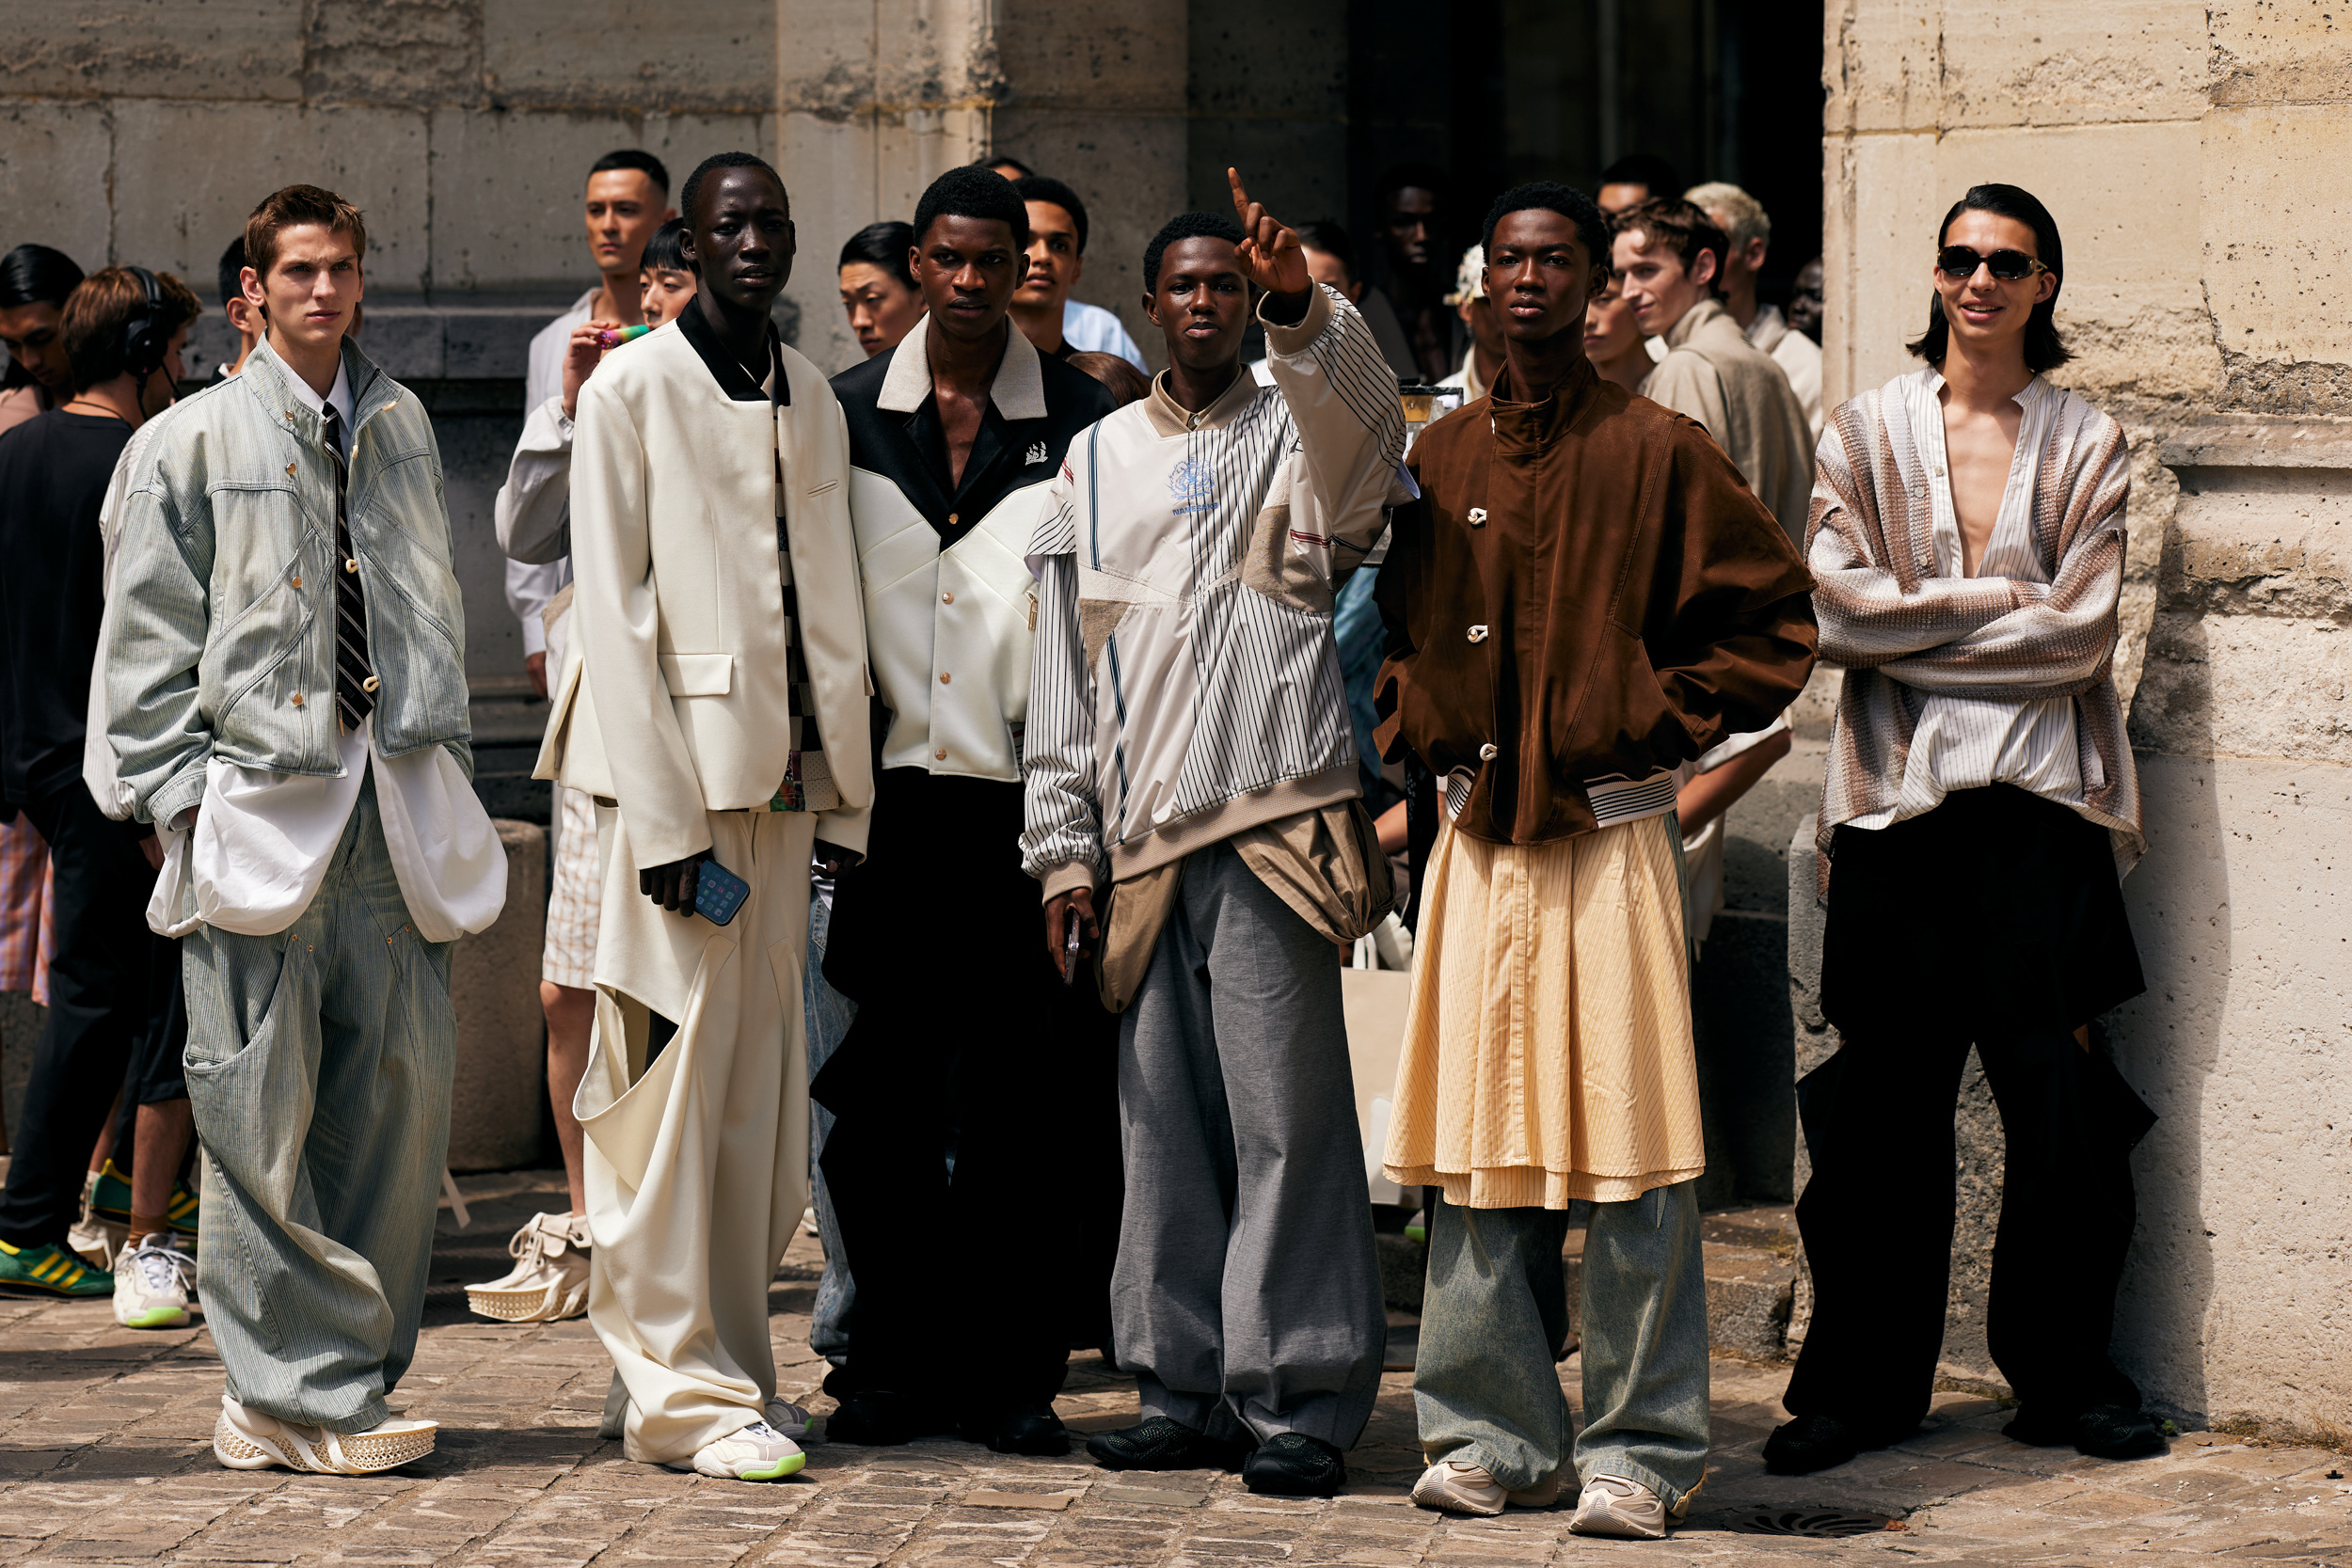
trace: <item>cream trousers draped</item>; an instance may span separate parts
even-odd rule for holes
[[[807,813],[709,813],[714,859],[753,890],[729,926],[662,911],[642,894],[619,811],[600,806],[596,826],[605,873],[596,964],[596,1019],[590,1061],[574,1105],[586,1136],[586,1188],[595,1247],[589,1315],[630,1395],[624,1451],[634,1462],[684,1463],[700,1448],[758,1419],[776,1386],[767,1301],[774,1270],[807,1201],[808,1124],[803,981],[815,818]],[[679,1025],[650,1069],[644,1065],[650,1014]]]

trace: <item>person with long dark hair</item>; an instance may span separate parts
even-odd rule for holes
[[[1909,349],[1928,364],[1839,407],[1820,445],[1807,542],[1823,659],[1845,668],[1816,839],[1827,911],[1820,997],[1841,1049],[1799,1085],[1813,1174],[1796,1210],[1814,1280],[1813,1323],[1784,1400],[1792,1416],[1763,1446],[1772,1471],[1806,1474],[1905,1438],[1927,1412],[1944,1333],[1954,1196],[1954,1106],[1972,1043],[2001,1114],[2008,1147],[1988,1323],[1991,1353],[2021,1402],[2009,1436],[2114,1459],[2159,1451],[2165,1441],[2107,1351],[2115,1297],[2135,1219],[2128,1151],[2154,1119],[2109,1063],[2093,1021],[2145,988],[2118,882],[2145,848],[2133,754],[2113,679],[2131,457],[2117,421],[2043,376],[2069,357],[2053,318],[2065,267],[2058,229],[2043,203],[2015,186],[1986,183],[1951,207],[1937,235],[1927,330]],[[1966,976],[1922,1007],[1922,976]]]

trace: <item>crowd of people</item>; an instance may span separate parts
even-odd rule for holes
[[[615,1365],[605,1425],[630,1458],[749,1481],[793,1475],[816,1440],[889,1445],[948,1433],[1010,1454],[1068,1451],[1055,1402],[1072,1349],[1097,1346],[1137,1378],[1143,1419],[1085,1444],[1110,1469],[1237,1468],[1253,1492],[1332,1496],[1378,1392],[1386,1328],[1342,994],[1341,957],[1367,939],[1412,970],[1384,1174],[1424,1197],[1428,1264],[1416,1378],[1426,1508],[1484,1515],[1572,1499],[1580,1533],[1661,1538],[1702,1487],[1710,1435],[1691,965],[1721,897],[1724,812],[1791,747],[1785,713],[1821,659],[1843,669],[1820,819],[1828,937],[1821,990],[1843,1048],[1800,1087],[1814,1174],[1798,1208],[1817,1303],[1767,1465],[1803,1474],[1902,1439],[1926,1413],[1942,1327],[1959,1070],[1976,1046],[2010,1133],[1990,1333],[2026,1441],[2124,1459],[2163,1443],[2106,1342],[2132,1211],[2127,1151],[2150,1122],[2090,1025],[2142,983],[2117,885],[2141,847],[2133,766],[2111,681],[2130,464],[2116,422],[2050,382],[2063,257],[2051,214],[2015,186],[1971,188],[1935,235],[1923,368],[1823,413],[1818,261],[1784,312],[1757,298],[1772,225],[1747,193],[1630,157],[1586,194],[1545,182],[1504,192],[1458,256],[1443,172],[1406,165],[1380,181],[1370,270],[1339,223],[1279,220],[1229,171],[1232,210],[1173,215],[1140,259],[1158,374],[1112,312],[1076,301],[1089,234],[1080,193],[1009,158],[954,169],[838,250],[840,303],[864,361],[829,377],[776,332],[800,239],[784,178],[749,152],[704,159],[675,195],[660,159],[625,149],[587,170],[582,204],[595,283],[532,341],[523,429],[494,511],[555,787],[541,1002],[568,1212],[533,1215],[472,1310],[516,1323],[586,1316]],[[40,986],[49,1007],[0,1207],[0,1288],[112,1301],[128,1327],[209,1322],[227,1376],[214,1448],[224,1465],[362,1475],[429,1453],[437,1429],[395,1401],[418,1337],[450,1112],[450,946],[499,917],[507,872],[470,778],[462,616],[433,421],[360,348],[366,220],[335,193],[295,184],[264,198],[223,259],[218,292],[240,351],[206,389],[174,398],[198,297],[175,277],[22,245],[0,260],[0,532],[10,566],[0,598],[0,987]],[[804,1222],[827,1256],[811,1332],[835,1407],[821,1422],[778,1391],[767,1319],[774,1265]],[[1569,1341],[1560,1254],[1584,1228],[1581,1433],[1555,1371]],[[1922,1010],[1918,975],[1955,968],[1972,983]]]

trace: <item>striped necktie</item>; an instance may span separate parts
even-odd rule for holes
[[[336,469],[336,534],[339,568],[335,573],[337,623],[335,698],[344,731],[356,731],[373,709],[377,683],[369,661],[364,595],[347,518],[346,502],[348,470],[341,436],[339,413],[330,402],[323,410],[324,435]]]

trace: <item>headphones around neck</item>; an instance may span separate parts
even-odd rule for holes
[[[135,307],[125,323],[122,351],[123,365],[143,390],[149,377],[162,368],[169,349],[169,335],[162,328],[165,319],[164,299],[155,275],[142,267],[129,265],[126,269],[142,282],[145,292],[145,302]]]

